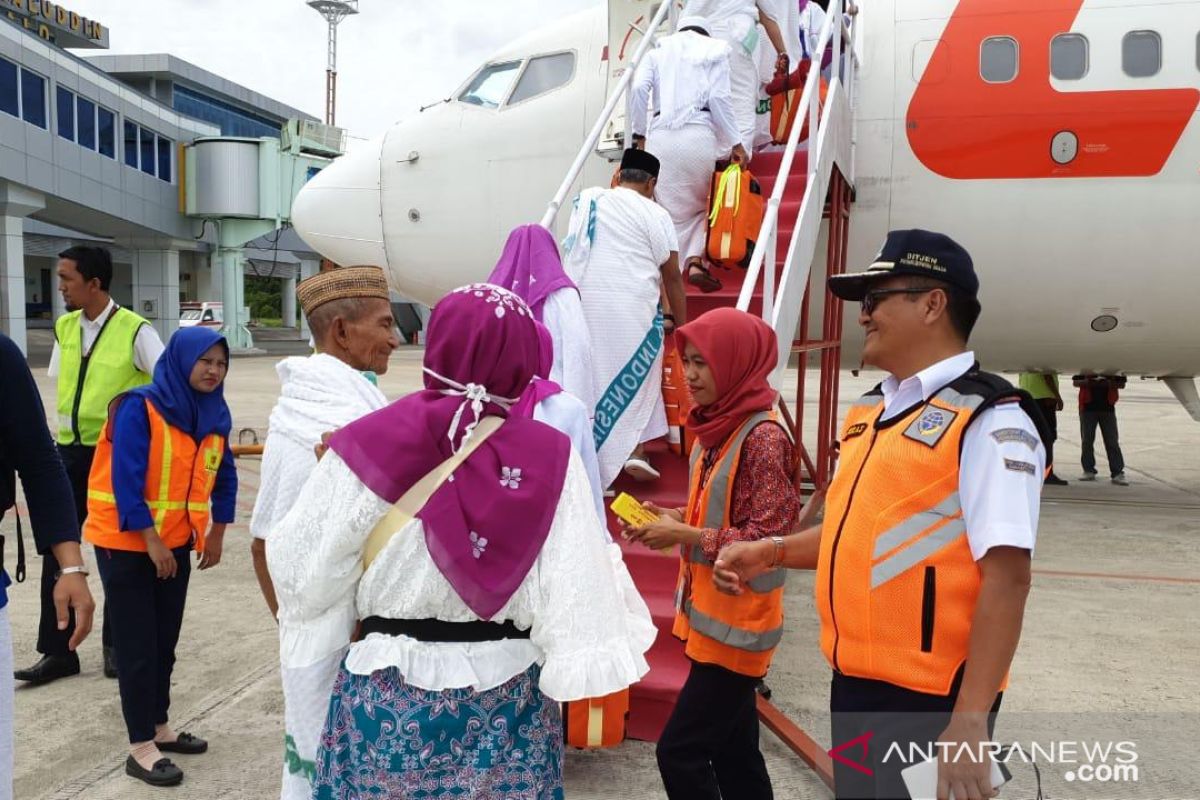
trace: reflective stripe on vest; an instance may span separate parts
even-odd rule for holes
[[[144,400],[150,431],[150,444],[142,497],[153,518],[153,524],[164,544],[173,549],[194,542],[197,551],[202,551],[210,518],[211,494],[225,451],[225,438],[212,434],[197,443],[187,434],[170,426],[149,400]],[[88,497],[88,516],[84,526],[84,536],[89,542],[110,549],[145,551],[145,544],[139,531],[122,531],[112,480],[112,461],[113,447],[110,425],[99,438],[89,478]]]
[[[956,380],[922,404],[882,422],[883,398],[877,391],[858,399],[848,411],[841,436],[841,464],[828,492],[815,589],[823,652],[835,670],[851,676],[879,680],[927,694],[946,695],[966,657],[980,581],[979,569],[971,553],[958,488],[961,440],[975,414],[988,400],[988,396],[958,390]],[[964,380],[963,388],[977,385]]]
[[[774,650],[782,638],[782,593],[787,571],[777,568],[748,582],[749,593],[736,597],[720,594],[712,584],[712,562],[705,558],[702,548],[697,544],[681,550],[680,574],[675,597],[677,613],[673,633],[686,641],[686,653],[691,659],[704,663],[713,663],[742,674],[760,676],[766,673]],[[691,453],[690,488],[686,522],[695,527],[720,529],[729,526],[733,491],[743,446],[749,433],[760,424],[778,424],[777,414],[763,411],[748,419],[717,452],[705,483],[701,486],[704,450],[697,444]]]
[[[57,441],[63,445],[79,444],[95,446],[107,418],[108,405],[114,398],[130,389],[149,383],[151,377],[137,369],[133,361],[134,344],[138,331],[148,322],[128,309],[117,306],[104,323],[85,360],[82,345],[81,311],[67,313],[55,321],[55,336],[60,349],[57,384]]]

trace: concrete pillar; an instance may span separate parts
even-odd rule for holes
[[[221,276],[224,323],[221,331],[232,350],[245,350],[253,348],[253,339],[247,326],[248,318],[244,306],[244,250],[240,247],[229,247],[221,246],[217,257]]]
[[[284,328],[296,328],[296,323],[297,304],[296,289],[297,281],[295,276],[285,279],[281,294],[282,304],[282,324]]]
[[[206,254],[197,254],[194,259],[196,279],[197,301],[219,302],[222,300],[221,285],[219,278],[219,268],[216,251]]]
[[[165,343],[179,327],[179,280],[180,252],[176,250],[153,250],[139,249],[134,252],[132,291],[133,299],[132,309],[148,319]]]
[[[44,197],[21,186],[0,181],[0,327],[23,352],[27,352],[26,320],[25,267],[23,240],[24,217],[44,207]]]
[[[312,276],[318,273],[320,269],[320,260],[302,260],[300,263],[300,274],[301,280]],[[300,312],[299,325],[300,337],[306,339],[311,335],[306,316]]]

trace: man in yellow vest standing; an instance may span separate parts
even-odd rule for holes
[[[48,374],[57,378],[57,445],[73,489],[80,529],[86,516],[88,479],[97,440],[107,417],[109,403],[117,396],[130,389],[150,382],[153,369],[165,346],[155,330],[144,318],[114,303],[109,293],[113,269],[110,251],[101,247],[74,246],[59,254],[58,268],[59,288],[69,312],[56,320],[54,346]],[[14,671],[15,679],[39,685],[80,672],[79,656],[67,648],[74,629],[74,615],[65,631],[58,629],[53,597],[55,578],[60,566],[52,553],[44,554],[41,581],[41,609],[37,649],[43,656],[32,667]],[[103,628],[104,670],[107,677],[117,677],[107,621]]]
[[[839,470],[829,486],[823,524],[781,539],[732,544],[721,552],[713,578],[720,589],[739,594],[748,580],[774,567],[817,569],[815,592],[821,624],[821,647],[833,670],[830,707],[837,798],[909,798],[901,770],[932,757],[939,761],[917,770],[936,773],[938,799],[993,797],[990,737],[1021,631],[1037,527],[1045,457],[1040,414],[1030,397],[999,377],[981,371],[966,343],[980,310],[977,279],[969,253],[947,236],[920,230],[893,231],[867,272],[830,278],[830,289],[841,299],[861,302],[859,321],[865,330],[864,361],[891,374],[851,407],[841,434]]]
[[[1056,475],[1054,468],[1053,444],[1057,439],[1057,414],[1063,410],[1064,403],[1059,390],[1058,374],[1054,372],[1021,372],[1019,376],[1019,387],[1030,394],[1040,409],[1046,426],[1047,437],[1043,440],[1046,450],[1046,464],[1048,472],[1044,480],[1046,485],[1065,486],[1069,482]]]

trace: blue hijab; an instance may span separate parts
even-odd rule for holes
[[[180,329],[172,336],[156,365],[151,383],[131,390],[126,395],[150,399],[158,411],[171,426],[187,433],[198,442],[208,435],[215,433],[228,439],[232,425],[231,415],[223,395],[224,382],[211,393],[201,393],[192,388],[189,381],[193,368],[204,353],[218,343],[224,347],[228,356],[228,346],[225,338],[215,331],[201,326]]]

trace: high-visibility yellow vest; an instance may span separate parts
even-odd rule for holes
[[[225,452],[225,437],[211,433],[198,444],[190,435],[170,426],[148,398],[145,402],[150,432],[150,445],[143,496],[154,519],[154,527],[163,543],[171,549],[193,542],[197,551],[202,553],[210,519],[211,495]],[[88,493],[88,514],[82,533],[86,540],[102,548],[145,552],[147,548],[140,532],[121,529],[112,479],[112,456],[111,423],[99,439],[89,478]]]
[[[681,560],[676,596],[676,616],[672,634],[686,642],[685,654],[694,661],[715,664],[740,674],[756,677],[765,676],[783,632],[783,590],[787,570],[775,569],[748,582],[746,592],[738,597],[720,593],[713,584],[713,562],[706,558],[699,544],[681,548]],[[724,444],[716,454],[706,482],[701,486],[705,450],[697,442],[692,451],[689,497],[685,522],[696,528],[719,528],[729,527],[734,486],[744,442],[752,430],[760,424],[779,424],[776,412],[762,412],[749,418]]]
[[[74,311],[60,317],[55,324],[55,333],[60,352],[59,369],[57,381],[57,441],[64,445],[78,444],[95,446],[107,418],[109,402],[125,391],[149,383],[151,376],[137,369],[134,363],[134,343],[139,330],[147,321],[128,309],[117,307],[104,324],[86,358],[82,346],[81,311]]]

